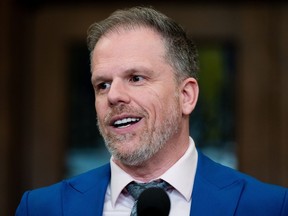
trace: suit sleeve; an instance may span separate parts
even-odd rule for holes
[[[19,216],[26,216],[30,215],[28,213],[28,207],[27,202],[28,204],[28,199],[29,191],[28,191],[23,194],[25,195],[23,195],[19,205],[18,206],[17,211],[16,209],[16,214],[14,215]]]
[[[281,215],[283,216],[287,216],[288,214],[288,189],[286,189],[283,203],[282,208]]]

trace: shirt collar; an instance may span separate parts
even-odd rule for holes
[[[134,181],[134,179],[117,165],[113,160],[113,158],[112,156],[110,160],[111,172],[111,180],[110,184],[111,188],[111,198],[113,207],[115,207],[116,202],[119,196],[122,191],[126,186],[128,184],[132,181]]]
[[[195,175],[196,171],[198,156],[193,139],[190,136],[189,141],[189,146],[187,150],[183,156],[168,170],[161,176],[159,177],[167,182],[175,188],[178,192],[184,196],[188,202],[191,198]],[[113,160],[112,156],[110,160],[111,172],[111,180],[110,184],[111,190],[111,199],[113,207],[114,207],[119,196],[122,191],[126,186],[128,184],[132,181],[134,181],[134,179],[117,165]]]
[[[184,196],[187,201],[191,200],[192,191],[195,177],[198,158],[198,156],[193,139],[190,136],[189,141],[189,146],[187,150],[183,156],[168,170],[163,174],[163,175],[159,177],[164,180],[174,187],[178,192]]]

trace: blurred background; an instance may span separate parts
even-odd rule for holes
[[[139,5],[151,5],[176,20],[188,31],[198,46],[200,58],[200,99],[195,111],[191,116],[190,132],[198,147],[215,160],[223,164],[247,173],[263,181],[288,187],[288,88],[288,5],[284,3],[255,2],[249,1],[236,4],[222,2],[198,1],[148,1],[112,1],[74,0],[1,0],[0,5],[0,182],[0,215],[13,215],[23,193],[26,190],[48,185],[106,163],[110,157],[105,148],[96,126],[93,91],[90,82],[89,55],[86,45],[86,30],[94,22],[105,18],[116,9]]]

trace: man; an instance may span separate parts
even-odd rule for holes
[[[197,69],[197,55],[195,47],[182,28],[169,18],[151,8],[134,7],[130,9],[117,11],[105,20],[92,25],[88,32],[88,46],[91,53],[91,63],[92,81],[96,98],[95,103],[99,129],[112,156],[109,164],[60,183],[25,193],[15,215],[129,215],[135,203],[129,188],[130,182],[147,183],[154,181],[164,183],[169,186],[166,190],[171,202],[170,216],[199,215],[288,215],[288,193],[287,189],[263,183],[243,174],[215,163],[197,151],[193,140],[189,135],[189,116],[195,107],[198,98]]]

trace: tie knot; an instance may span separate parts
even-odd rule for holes
[[[131,196],[137,201],[141,193],[145,190],[149,188],[154,188],[154,187],[163,189],[164,190],[169,190],[167,189],[171,186],[168,183],[162,180],[158,180],[147,183],[138,183],[134,182],[134,181],[127,185],[126,188]]]

